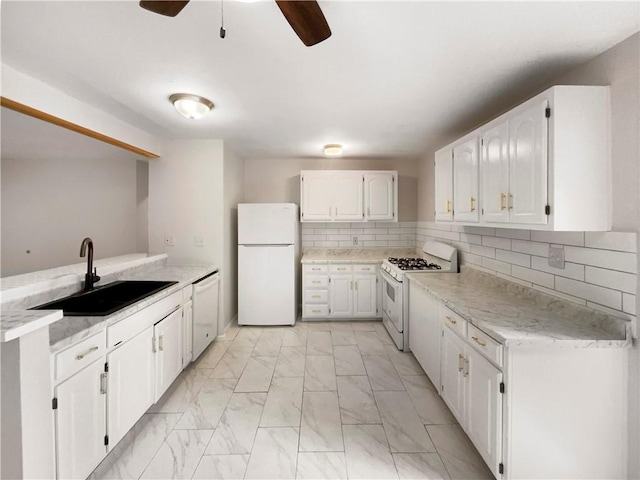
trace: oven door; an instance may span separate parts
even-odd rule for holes
[[[402,283],[398,281],[385,272],[381,270],[383,283],[382,288],[382,302],[383,316],[391,322],[399,333],[403,333],[403,287]]]

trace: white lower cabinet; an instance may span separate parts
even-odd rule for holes
[[[103,458],[106,452],[105,440],[106,394],[104,379],[104,356],[53,389],[56,405],[55,416],[57,463],[57,479],[83,479],[87,477]]]
[[[449,329],[444,327],[442,338],[442,355],[441,360],[442,364],[440,389],[442,398],[448,406],[462,427],[464,427],[466,418],[465,414],[466,386],[465,342]]]
[[[379,318],[379,297],[378,266],[374,264],[361,264],[357,265],[345,264],[308,264],[303,266],[303,301],[302,316],[306,319],[326,318],[335,319],[364,318]]]
[[[107,355],[108,369],[108,432],[110,448],[116,445],[129,430],[155,401],[154,376],[154,370],[155,358],[153,350],[153,339],[154,327],[150,326],[143,331],[114,350]]]
[[[178,309],[160,322],[154,326],[155,368],[156,379],[155,382],[155,401],[157,401],[181,372],[183,363],[182,354],[182,331],[183,327],[182,318],[182,310]]]

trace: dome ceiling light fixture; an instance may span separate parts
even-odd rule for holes
[[[204,117],[215,105],[209,100],[203,97],[197,95],[182,93],[172,94],[169,99],[179,113],[185,117],[191,119],[198,119]]]
[[[326,157],[337,157],[341,156],[343,152],[343,148],[342,145],[338,144],[329,144],[325,145],[323,150]]]

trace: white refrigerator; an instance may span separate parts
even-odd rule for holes
[[[297,317],[297,289],[298,281],[297,277],[299,258],[299,219],[298,206],[294,204],[256,204],[238,204],[238,325],[294,325]]]

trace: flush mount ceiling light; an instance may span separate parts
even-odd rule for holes
[[[209,100],[203,97],[190,94],[180,93],[171,95],[169,99],[180,114],[187,118],[194,119],[199,119],[206,115],[215,105]]]
[[[342,145],[338,144],[328,144],[324,146],[324,155],[328,157],[337,157],[342,155],[343,149]]]

